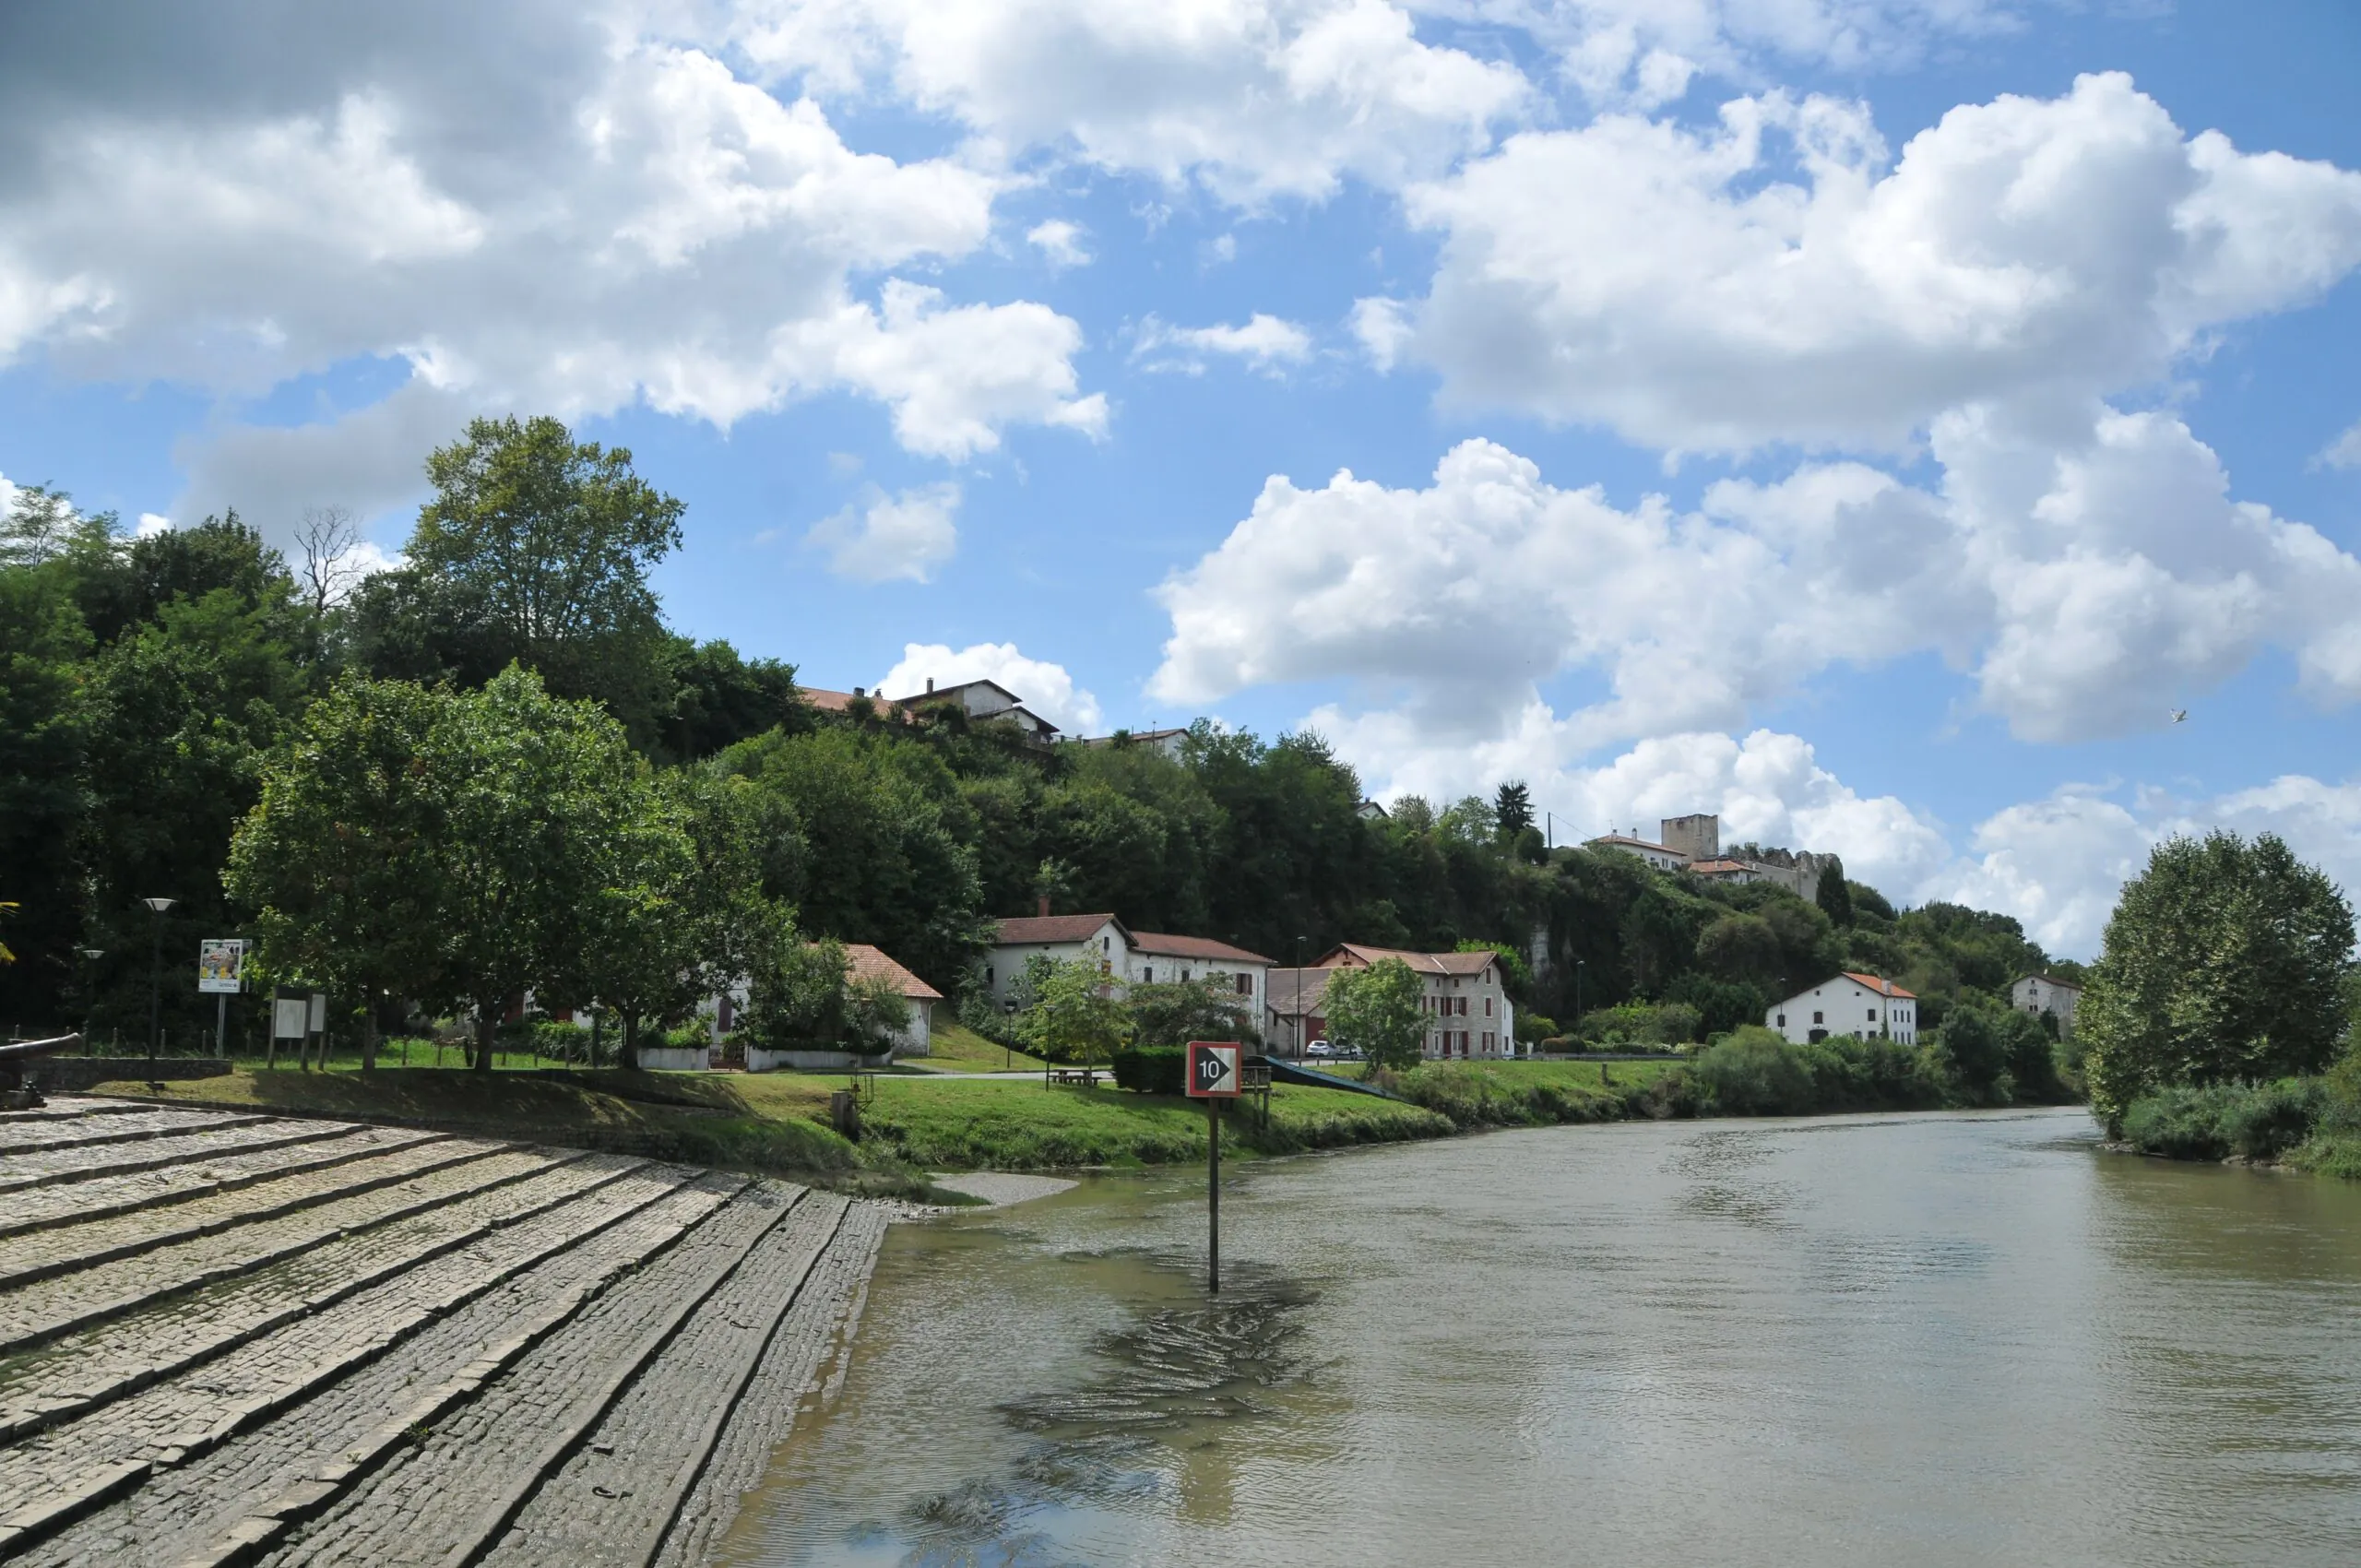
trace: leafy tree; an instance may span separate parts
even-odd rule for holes
[[[1192,1040],[1217,1040],[1259,1043],[1259,1030],[1234,991],[1224,989],[1208,980],[1132,985],[1125,1001],[1133,1025],[1135,1043],[1144,1047],[1180,1047]]]
[[[1495,831],[1501,838],[1513,839],[1536,825],[1528,788],[1523,781],[1506,781],[1498,786],[1493,805]]]
[[[266,760],[258,802],[235,830],[223,876],[231,897],[256,912],[257,966],[267,973],[317,983],[362,1007],[364,1071],[374,1070],[376,1010],[387,1001],[434,992],[445,930],[448,862],[441,839],[450,778],[430,766],[435,729],[454,698],[408,683],[351,679],[340,683],[305,714],[300,728]]]
[[[621,1025],[617,1061],[626,1070],[637,1069],[641,1029],[681,1016],[735,975],[730,968],[709,965],[721,937],[688,823],[688,802],[678,789],[632,778],[611,832],[599,845],[604,861],[583,913],[587,939],[580,984],[585,994]]]
[[[1038,957],[1028,964],[1025,985],[1026,1003],[1015,1022],[1033,1053],[1046,1060],[1092,1065],[1132,1042],[1133,1021],[1098,963],[1086,958],[1050,961]]]
[[[975,825],[947,768],[921,747],[892,737],[832,729],[795,737],[775,732],[734,746],[720,758],[723,770],[745,778],[793,823],[803,847],[800,887],[767,886],[771,897],[793,899],[807,932],[879,945],[942,990],[957,990],[989,942],[974,852],[966,842]]]
[[[845,1000],[848,1047],[858,1056],[872,1057],[888,1053],[909,1023],[910,1004],[895,981],[882,974],[855,978],[847,983]]]
[[[750,978],[747,1007],[737,1031],[753,1044],[767,1050],[823,1051],[842,1049],[848,1031],[847,989],[849,963],[842,944],[831,939],[807,940],[785,910],[772,911]]]
[[[459,588],[502,660],[516,659],[540,672],[551,690],[563,695],[597,697],[620,717],[645,726],[664,699],[665,644],[658,606],[647,573],[681,541],[682,504],[635,476],[630,451],[578,441],[554,418],[473,420],[462,439],[430,455],[426,469],[436,493],[421,512],[407,549],[413,573]]]
[[[0,519],[0,565],[40,566],[65,552],[73,535],[76,515],[67,494],[43,485],[18,487],[5,517]]]
[[[0,860],[11,896],[25,906],[14,931],[24,962],[0,976],[0,1016],[12,1020],[54,1015],[63,988],[76,972],[74,948],[79,929],[82,896],[76,851],[88,795],[83,759],[87,721],[81,661],[90,641],[63,583],[53,574],[13,567],[0,571]]]
[[[1827,856],[1824,861],[1817,885],[1815,897],[1818,906],[1834,926],[1843,927],[1852,925],[1854,915],[1851,885],[1845,878],[1841,862],[1835,856]]]
[[[2268,833],[2249,843],[2233,833],[2214,832],[2201,839],[2176,837],[2154,849],[2146,870],[2124,887],[2076,1016],[2093,1109],[2116,1128],[2131,1099],[2160,1087],[2268,1079],[2320,1071],[2333,1056],[2345,1028],[2345,985],[2353,968],[2354,927],[2351,908],[2335,885]]]
[[[1935,1034],[1934,1044],[1953,1079],[1975,1103],[2009,1098],[2011,1034],[2010,1011],[1988,1002],[1972,1001],[1952,1010]]]
[[[604,873],[618,859],[614,846],[632,823],[638,767],[619,725],[593,705],[552,697],[533,673],[513,666],[480,692],[458,694],[438,716],[425,766],[445,781],[446,827],[443,841],[445,929],[434,999],[472,1008],[478,1031],[475,1067],[491,1071],[495,1031],[506,1007],[534,987],[558,997],[584,996],[590,989],[588,948]]]
[[[657,752],[665,761],[684,762],[709,756],[739,742],[782,727],[792,734],[811,728],[812,715],[794,686],[794,667],[770,659],[744,659],[726,640],[696,644],[684,637],[670,638],[669,669],[671,690],[666,709],[657,721]]]
[[[1760,916],[1735,912],[1721,916],[1699,934],[1694,950],[1696,964],[1709,974],[1720,980],[1774,987],[1784,978],[1785,963],[1780,942],[1770,922]]]
[[[1400,959],[1385,958],[1362,968],[1340,968],[1331,972],[1323,1003],[1329,1037],[1362,1050],[1374,1065],[1398,1070],[1415,1065],[1421,1056],[1427,1028],[1422,1004],[1424,987],[1417,974]]]

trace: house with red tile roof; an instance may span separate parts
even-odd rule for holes
[[[1500,956],[1490,951],[1427,953],[1347,943],[1332,949],[1317,962],[1319,970],[1365,968],[1388,958],[1402,961],[1423,980],[1422,1008],[1429,1021],[1423,1053],[1431,1059],[1479,1059],[1516,1055],[1513,1004],[1506,992],[1506,977]],[[1274,1039],[1284,1039],[1299,1030],[1310,1039],[1324,1038],[1325,1017],[1299,1013],[1299,1021],[1287,1022]],[[1298,977],[1289,996],[1305,997],[1309,992]]]
[[[1914,993],[1880,976],[1845,971],[1819,985],[1808,989],[1767,1009],[1764,1022],[1792,1043],[1818,1042],[1834,1036],[1851,1035],[1865,1039],[1888,1039],[1908,1045],[1916,1045],[1916,1001]]]
[[[1059,962],[1084,959],[1097,962],[1115,986],[1209,980],[1234,995],[1251,1020],[1262,1017],[1265,1000],[1264,979],[1273,963],[1268,957],[1215,939],[1189,935],[1133,931],[1111,912],[1051,915],[1044,911],[1000,921],[983,974],[984,987],[1002,1006],[1014,1006],[1013,988],[1035,956]]]

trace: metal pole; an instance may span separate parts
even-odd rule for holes
[[[160,1028],[160,937],[161,911],[156,911],[151,921],[151,1025],[148,1054],[150,1081],[155,1077]]]
[[[1219,1202],[1220,1126],[1217,1099],[1207,1099],[1209,1145],[1208,1182],[1209,1223],[1209,1293],[1217,1295],[1220,1288],[1219,1229]]]
[[[226,1056],[226,994],[217,993],[217,1056]]]

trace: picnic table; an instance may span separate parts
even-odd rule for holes
[[[1054,1084],[1085,1087],[1095,1087],[1097,1075],[1094,1070],[1087,1068],[1056,1068],[1050,1072],[1050,1081]]]

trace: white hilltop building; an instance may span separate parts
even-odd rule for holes
[[[1711,880],[1734,883],[1772,882],[1788,888],[1809,902],[1816,899],[1821,877],[1833,860],[1831,856],[1774,849],[1745,856],[1723,855],[1717,814],[1695,814],[1660,820],[1658,839],[1651,840],[1619,830],[1586,840],[1584,847],[1596,850],[1611,850],[1630,854],[1660,870],[1679,871]]]

